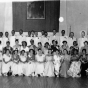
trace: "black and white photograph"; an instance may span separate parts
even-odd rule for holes
[[[4,0],[0,2],[0,88],[88,88],[88,0],[7,0],[9,1]]]

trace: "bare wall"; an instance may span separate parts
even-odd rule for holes
[[[61,0],[60,7],[61,7],[60,12],[61,14],[59,15],[64,17],[64,22],[60,23],[60,31],[63,29],[65,29],[67,33],[68,35],[70,31],[72,31],[74,32],[76,37],[79,38],[80,36],[80,32],[83,30],[85,30],[87,34],[88,28],[88,0]],[[70,29],[71,26],[71,30]]]

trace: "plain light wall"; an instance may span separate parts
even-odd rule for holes
[[[7,32],[11,33],[12,27],[12,2],[0,2],[0,32],[4,32],[3,33],[7,31]]]
[[[61,0],[60,5],[61,9],[60,7],[60,16],[64,17],[64,22],[60,23],[60,32],[62,29],[66,30],[66,34],[68,35],[70,31],[74,32],[76,37],[79,38],[80,37],[80,33],[82,30],[86,31],[87,34],[88,30],[88,0]]]

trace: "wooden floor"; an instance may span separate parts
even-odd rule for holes
[[[64,78],[53,78],[39,77],[41,78],[33,77],[0,77],[0,88],[88,88],[88,78],[66,78],[68,79]]]

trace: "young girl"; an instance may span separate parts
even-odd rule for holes
[[[53,61],[52,50],[50,49],[48,49],[48,55],[46,55],[45,62],[46,60],[45,67],[45,72],[44,70],[45,76],[52,77],[54,76],[54,66]]]
[[[40,48],[39,50],[38,48],[38,53],[35,57],[36,63],[35,76],[39,76],[37,75],[41,76],[44,76],[44,66],[45,56]]]
[[[26,75],[27,69],[27,56],[25,50],[23,50],[21,51],[20,60],[20,69],[19,69],[21,74],[24,75]]]
[[[65,48],[63,51],[63,58],[62,56],[63,60],[61,67],[60,74],[62,77],[68,78],[66,77],[68,77],[67,72],[69,68],[70,62],[70,55],[69,57],[68,52]]]
[[[2,69],[2,74],[5,76],[7,76],[7,74],[10,70],[11,64],[11,55],[9,50],[8,48],[3,56]]]
[[[18,50],[14,50],[12,56],[12,60],[13,62],[11,67],[12,75],[14,76],[19,75],[19,71],[18,66],[19,68],[19,62],[20,58],[18,54]]]
[[[57,49],[53,57],[54,61],[54,64],[55,74],[58,78],[59,76],[59,75],[61,64],[62,57],[61,57],[59,49],[58,51]]]
[[[27,70],[28,68],[26,75],[27,76],[34,76],[35,68],[35,52],[32,48],[31,50],[30,48],[27,60],[28,64],[27,62]]]
[[[75,49],[73,54],[71,58],[71,63],[70,67],[68,71],[68,75],[74,77],[72,78],[76,77],[80,77],[79,72],[80,74],[81,68],[80,70],[81,62],[79,60],[78,50]]]

